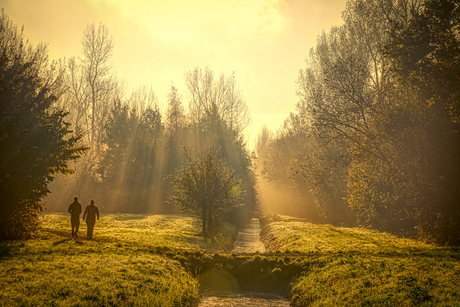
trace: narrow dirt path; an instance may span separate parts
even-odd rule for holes
[[[224,307],[254,307],[258,306],[275,307],[289,307],[289,301],[282,297],[268,293],[259,293],[245,292],[241,293],[215,292],[204,293],[199,307],[213,307],[217,306]],[[239,232],[233,248],[233,252],[238,253],[253,253],[257,252],[262,253],[266,252],[263,244],[260,240],[260,224],[259,219],[253,218],[247,227]]]

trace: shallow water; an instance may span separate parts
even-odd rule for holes
[[[261,231],[259,219],[253,218],[248,226],[244,229],[239,232],[236,240],[234,245],[233,252],[238,253],[251,253],[258,252],[262,253],[265,252],[265,248],[263,244],[260,240],[260,231]]]
[[[202,299],[199,307],[211,307],[215,306],[228,307],[257,307],[261,306],[268,307],[285,307],[289,306],[289,301],[285,298],[267,293],[240,292],[242,293],[221,292],[211,291],[202,294]],[[260,224],[258,219],[253,218],[247,228],[240,231],[234,245],[233,252],[238,253],[253,253],[258,252],[263,253],[265,250],[264,244],[260,241]]]
[[[289,301],[284,298],[277,296],[264,293],[236,293],[234,294],[218,292],[213,293],[209,293],[203,294],[202,300],[199,306],[202,307],[212,307],[216,306],[227,307],[257,307],[261,306],[268,307],[289,307]]]

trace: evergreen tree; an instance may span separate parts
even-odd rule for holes
[[[35,48],[24,42],[23,35],[9,19],[3,11],[0,20],[0,183],[0,239],[25,238],[38,226],[38,214],[45,208],[39,201],[49,193],[48,185],[59,173],[66,174],[73,173],[68,167],[68,162],[76,159],[88,148],[76,145],[82,135],[72,135],[70,124],[65,121],[66,112],[50,108],[59,98],[62,74],[53,75],[54,68],[47,68],[46,50],[43,44]]]

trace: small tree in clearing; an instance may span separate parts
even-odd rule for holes
[[[171,180],[173,186],[170,200],[183,211],[201,214],[203,225],[202,229],[204,237],[215,230],[220,221],[237,206],[242,196],[241,185],[240,181],[234,176],[234,171],[227,166],[220,151],[216,151],[211,148],[207,154],[199,154],[197,159],[193,161],[188,152],[185,153],[188,163],[181,168]]]

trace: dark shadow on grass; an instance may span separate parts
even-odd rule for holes
[[[47,229],[42,229],[45,231],[59,236],[63,236],[69,238],[71,238],[71,233],[62,231],[58,231]]]
[[[63,239],[58,241],[57,241],[52,244],[54,246],[60,245],[60,244],[68,242],[72,240],[73,239]]]
[[[21,240],[15,240],[13,241],[6,241],[0,242],[0,262],[1,264],[1,260],[7,259],[15,256],[16,252],[21,248],[25,246],[25,242]]]
[[[94,238],[90,240],[87,239],[86,236],[79,234],[78,239],[74,239],[71,237],[71,233],[62,231],[58,231],[49,229],[44,229],[42,230],[56,235],[61,236],[68,238],[69,239],[64,239],[53,243],[53,245],[57,245],[66,242],[74,240],[77,244],[84,244],[83,241],[87,241],[106,242],[110,242],[112,241],[100,238]]]
[[[11,257],[11,246],[8,244],[4,242],[1,242],[0,245],[0,260],[2,260]]]

